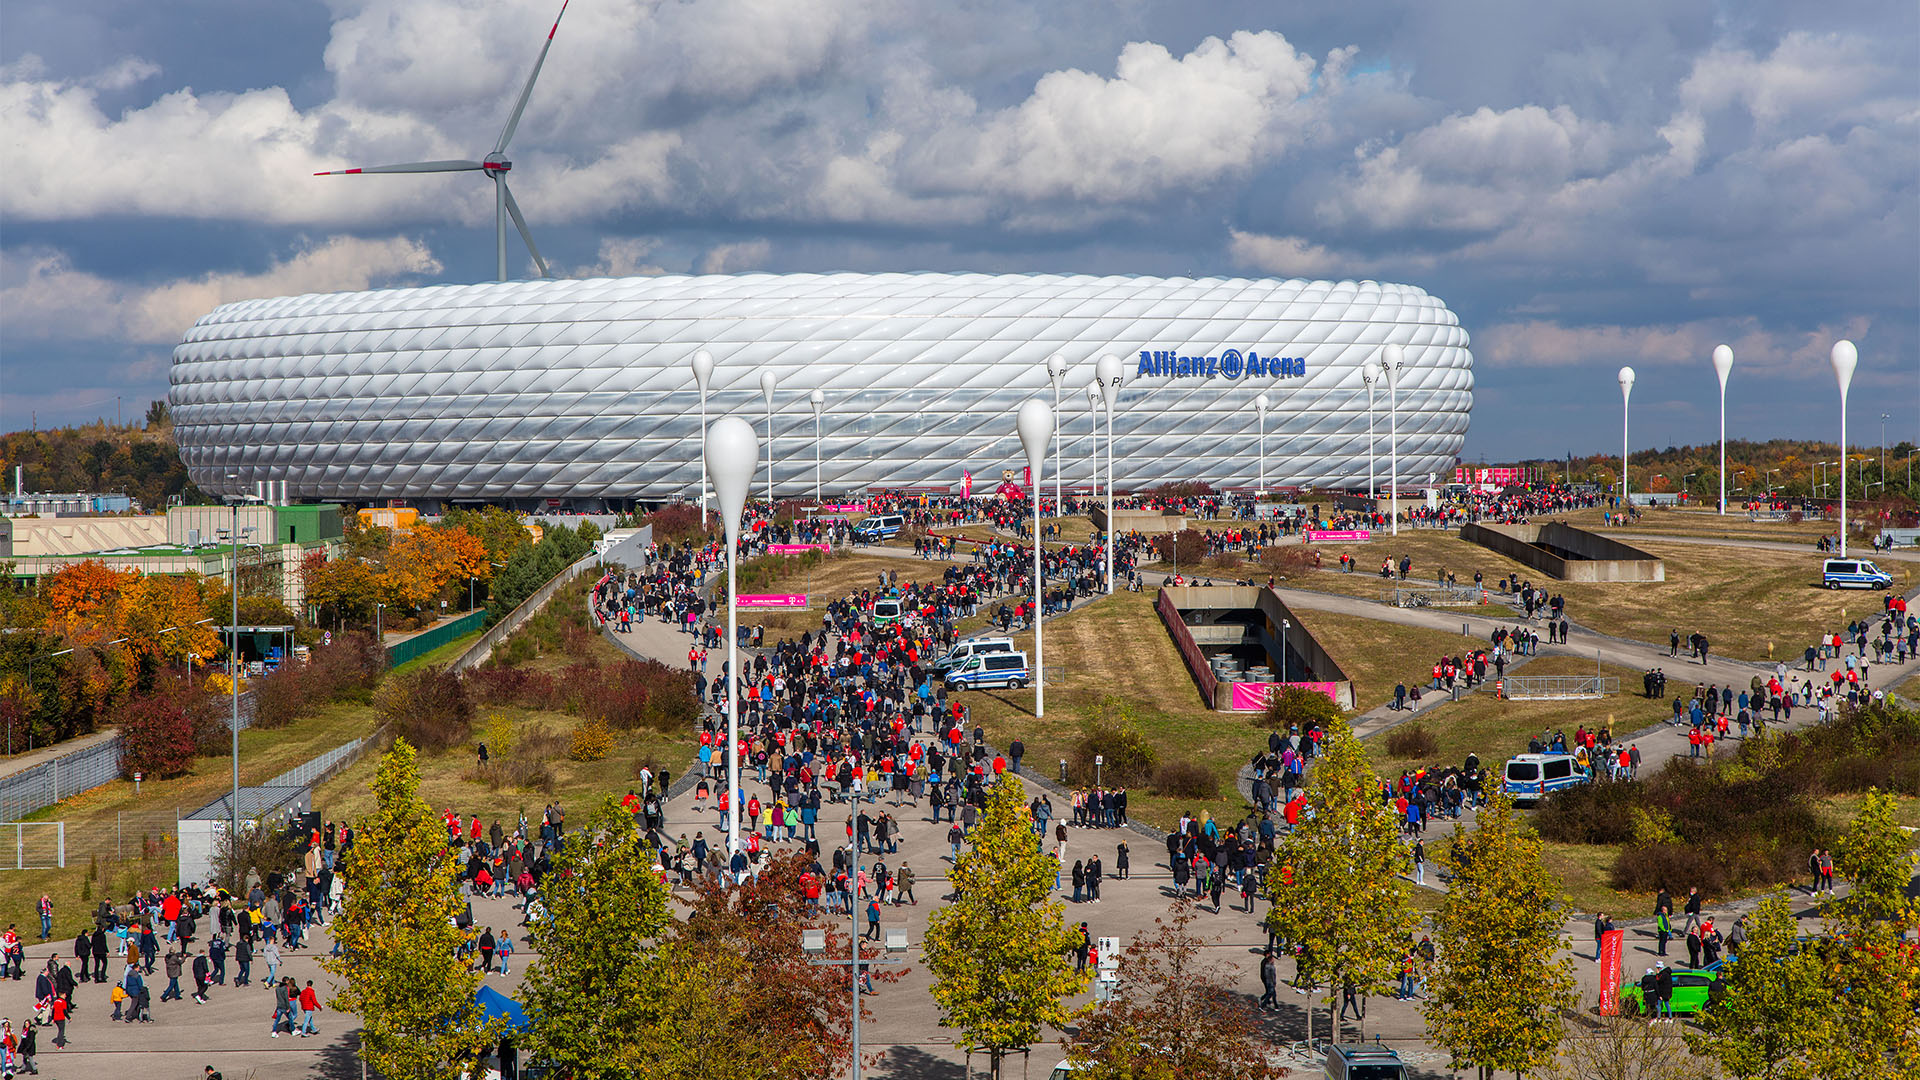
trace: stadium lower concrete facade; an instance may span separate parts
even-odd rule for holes
[[[557,502],[583,508],[698,495],[700,397],[689,359],[702,348],[716,359],[706,415],[741,415],[771,444],[778,495],[809,497],[815,489],[815,418],[808,394],[822,390],[820,482],[829,495],[880,486],[944,487],[1023,466],[1013,415],[1023,399],[1054,397],[1045,362],[1055,353],[1067,361],[1059,421],[1061,470],[1070,488],[1092,483],[1093,417],[1085,394],[1099,356],[1113,353],[1125,365],[1113,436],[1120,491],[1184,479],[1251,488],[1262,469],[1256,396],[1266,394],[1265,475],[1268,486],[1366,486],[1368,398],[1360,367],[1390,342],[1405,347],[1397,392],[1398,446],[1403,487],[1449,473],[1467,431],[1474,387],[1468,337],[1451,310],[1418,287],[1364,281],[853,273],[543,280],[295,296],[228,303],[198,321],[172,356],[170,403],[184,464],[202,490],[238,494],[277,480],[294,499]],[[1389,419],[1387,387],[1377,385],[1373,412],[1379,484],[1386,485]],[[764,372],[777,378],[770,426],[759,383]]]

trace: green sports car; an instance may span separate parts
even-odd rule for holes
[[[1693,1015],[1700,1013],[1719,990],[1719,964],[1704,970],[1674,969],[1672,997],[1670,1008],[1671,1013]],[[1647,975],[1636,981],[1627,983],[1620,989],[1621,1011],[1628,1015],[1653,1015],[1655,1010],[1649,1007],[1648,1002],[1652,995],[1653,975]]]

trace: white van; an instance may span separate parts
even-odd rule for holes
[[[881,514],[868,517],[860,522],[854,529],[855,537],[865,543],[873,543],[892,538],[904,527],[904,516],[897,514]]]
[[[933,662],[932,669],[938,672],[944,672],[960,666],[973,656],[991,653],[1008,653],[1014,651],[1014,641],[1007,637],[980,637],[966,639],[956,642],[949,652]]]
[[[1822,583],[1829,589],[1851,588],[1882,589],[1890,587],[1892,580],[1889,574],[1881,570],[1870,560],[1830,558],[1823,562]]]
[[[1518,754],[1507,762],[1504,771],[1504,791],[1518,804],[1535,802],[1550,793],[1590,782],[1591,776],[1579,770],[1575,757],[1569,753]]]
[[[1031,679],[1025,652],[1002,652],[976,655],[944,674],[944,683],[949,690],[993,688],[1007,687],[1017,689],[1025,687]]]

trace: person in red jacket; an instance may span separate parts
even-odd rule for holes
[[[322,1008],[312,980],[307,980],[299,995],[299,1004],[302,1014],[301,1027],[299,1033],[301,1037],[317,1034],[317,1014]]]

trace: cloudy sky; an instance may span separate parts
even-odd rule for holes
[[[1889,439],[1920,437],[1920,15],[1912,0],[1836,4],[1628,0],[1600,3],[1015,2],[1000,0],[573,0],[513,147],[513,189],[559,274],[914,269],[1376,278],[1415,283],[1448,301],[1472,335],[1479,389],[1467,456],[1492,460],[1604,449],[1618,439],[1617,366],[1634,364],[1636,442],[1708,442],[1717,425],[1711,346],[1734,346],[1733,435],[1828,435],[1839,414],[1826,350],[1841,335],[1860,345],[1851,430],[1867,443],[1890,411]],[[0,428],[86,420],[165,395],[168,350],[197,316],[232,298],[493,277],[491,185],[476,175],[313,178],[315,170],[434,158],[480,158],[491,146],[559,7],[558,0],[9,0],[0,11],[0,135],[9,161],[0,194]]]

